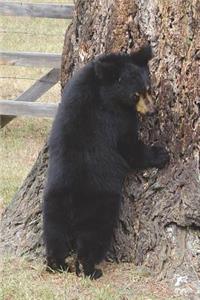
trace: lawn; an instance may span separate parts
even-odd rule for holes
[[[164,284],[159,282],[155,283],[144,269],[137,268],[132,264],[125,263],[120,265],[104,263],[104,276],[95,282],[87,278],[81,278],[77,277],[73,274],[68,273],[58,274],[50,274],[45,271],[43,263],[38,261],[28,262],[27,260],[20,258],[4,258],[3,264],[4,268],[3,268],[0,292],[0,299],[9,300],[93,300],[168,300],[177,299],[181,300],[181,298],[173,298],[172,294]]]

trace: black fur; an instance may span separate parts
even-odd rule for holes
[[[53,126],[49,142],[49,158],[48,180],[44,197],[44,236],[48,266],[53,269],[67,269],[65,260],[71,249],[77,250],[77,260],[76,267],[78,275],[80,271],[79,262],[83,265],[84,274],[93,278],[99,278],[102,274],[101,270],[95,269],[95,265],[103,259],[110,245],[114,229],[117,225],[122,197],[122,187],[125,176],[133,169],[138,169],[150,167],[162,167],[168,162],[169,156],[164,148],[145,146],[138,138],[138,121],[136,109],[137,98],[135,92],[143,93],[150,84],[149,71],[147,64],[152,54],[149,46],[134,54],[114,54],[104,55],[89,63],[69,81],[64,90],[63,96]]]

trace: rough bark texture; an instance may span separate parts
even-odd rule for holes
[[[155,55],[151,63],[152,82],[155,100],[158,111],[157,116],[152,119],[144,119],[141,123],[141,133],[142,139],[149,143],[158,142],[167,146],[171,156],[170,166],[161,171],[155,169],[135,174],[131,174],[126,180],[124,188],[124,203],[119,226],[114,238],[108,257],[120,261],[133,261],[137,264],[143,264],[147,266],[161,278],[168,278],[174,283],[177,292],[186,294],[195,293],[200,293],[200,282],[198,277],[200,272],[200,189],[199,150],[200,125],[199,121],[200,109],[199,65],[200,55],[200,0],[194,0],[189,1],[183,0],[170,1],[148,0],[93,0],[87,1],[79,0],[76,5],[74,19],[67,31],[64,44],[61,77],[61,83],[62,87],[75,70],[100,53],[122,51],[129,52],[136,49],[147,41],[151,42]],[[39,255],[43,252],[41,232],[41,203],[47,165],[47,150],[46,146],[39,156],[33,169],[14,199],[3,215],[2,224],[2,249],[19,254]]]

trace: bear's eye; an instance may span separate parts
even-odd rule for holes
[[[119,77],[118,82],[119,83],[121,83],[121,77]]]
[[[134,95],[134,96],[136,100],[136,102],[138,102],[140,98],[140,95],[137,91]]]
[[[147,86],[146,91],[148,94],[151,94],[151,86]]]

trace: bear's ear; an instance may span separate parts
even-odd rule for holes
[[[136,65],[143,66],[147,65],[150,59],[151,60],[153,56],[153,54],[152,49],[150,45],[148,45],[143,47],[138,51],[136,52],[131,54],[131,58],[132,60]]]
[[[96,74],[97,78],[101,80],[102,81],[112,82],[116,80],[118,77],[120,72],[119,67],[116,62],[116,61],[100,59],[94,63],[95,76]]]

